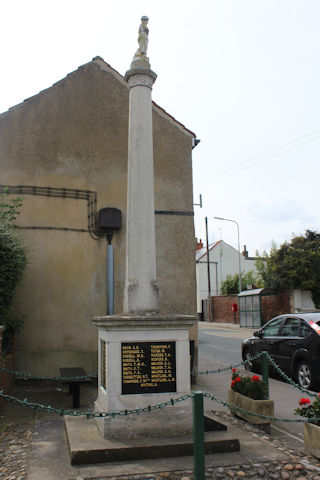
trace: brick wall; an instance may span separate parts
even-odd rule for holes
[[[0,370],[0,391],[2,389],[4,394],[9,394],[12,392],[14,381],[14,376]],[[4,366],[9,369],[14,369],[14,342],[13,340],[10,350],[3,355],[5,356],[0,355],[0,366]],[[4,330],[4,326],[0,326],[0,354],[2,351],[2,335]],[[0,407],[5,403],[4,399],[0,398]]]
[[[238,295],[222,295],[220,296],[212,296],[212,303],[213,321],[215,322],[239,323],[239,311],[237,311],[235,317],[232,311],[232,304],[234,303],[238,305]],[[234,321],[236,316],[236,322]]]
[[[291,292],[287,290],[288,291],[279,291],[276,295],[264,296],[261,298],[263,324],[270,320],[272,318],[278,315],[288,313],[292,313],[294,312]]]
[[[275,316],[286,313],[294,313],[292,295],[290,291],[281,291],[274,295],[262,296],[261,300],[262,304],[262,309],[263,323],[265,323]],[[232,304],[234,303],[238,305],[238,295],[221,295],[212,297],[212,317],[214,322],[219,322],[234,323],[234,314],[232,311]],[[236,323],[239,323],[239,305],[236,315]],[[206,314],[204,319],[208,321]]]

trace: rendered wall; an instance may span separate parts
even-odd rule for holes
[[[239,274],[239,255],[238,251],[223,241],[221,241],[209,251],[210,271],[211,292],[212,296],[220,294],[221,285],[228,275],[232,275]],[[202,309],[201,300],[208,298],[208,281],[207,258],[207,254],[205,254],[196,262],[197,276],[197,311],[201,312]],[[250,271],[256,271],[255,264],[255,260],[247,259],[241,255],[241,267],[242,275]]]
[[[115,313],[121,313],[124,283],[128,120],[128,88],[124,79],[100,59],[96,58],[51,87],[0,116],[0,185],[32,185],[84,189],[97,192],[97,208],[116,207],[123,211],[123,228],[114,234],[115,266]],[[28,266],[17,294],[16,309],[26,316],[24,332],[17,339],[16,368],[37,374],[57,375],[59,366],[83,366],[90,372],[97,370],[97,329],[91,325],[90,316],[106,314],[106,239],[93,240],[88,233],[69,231],[35,229],[22,231],[27,248]],[[194,233],[193,216],[156,215],[157,274],[160,291],[160,313],[173,313],[194,314],[196,310],[195,292]],[[192,173],[191,152],[193,135],[154,105],[153,111],[155,186],[155,210],[192,211]],[[25,195],[18,224],[26,226],[61,227],[80,229],[88,228],[86,200]]]

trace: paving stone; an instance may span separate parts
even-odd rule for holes
[[[287,480],[290,479],[290,474],[288,472],[284,471],[282,473],[281,471],[281,476],[283,480]]]
[[[258,468],[258,473],[261,477],[265,476],[265,470],[262,468]]]
[[[235,475],[234,471],[230,470],[227,470],[226,474],[228,474],[226,475],[232,478],[234,478],[236,474]]]

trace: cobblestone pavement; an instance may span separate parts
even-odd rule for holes
[[[246,479],[295,480],[320,480],[320,461],[314,457],[305,455],[303,451],[292,450],[283,440],[276,440],[269,435],[226,412],[215,412],[215,414],[231,423],[251,433],[253,437],[270,443],[288,458],[279,462],[250,463],[238,465],[219,466],[206,469],[206,479],[237,480],[242,478]],[[18,423],[0,423],[0,480],[24,480],[28,478],[28,457],[32,438],[33,420],[29,419]],[[75,476],[72,480],[133,480],[137,479],[162,480],[193,480],[193,470],[182,470],[180,471],[156,472],[146,475],[145,474],[114,477],[110,476],[98,477],[85,477]]]
[[[31,444],[33,427],[33,421],[26,421],[28,422],[10,423],[0,422],[0,479],[7,480],[23,480],[27,479],[28,458]]]

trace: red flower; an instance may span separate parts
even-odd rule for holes
[[[232,380],[231,385],[232,388],[235,384],[236,383],[235,380]]]
[[[236,377],[235,380],[237,382],[241,382],[241,377]]]
[[[310,404],[310,400],[307,398],[302,398],[299,400],[299,404],[301,405],[305,405]]]
[[[237,372],[237,370],[238,369],[234,368],[232,370],[233,373]],[[320,394],[319,393],[319,395],[320,395]]]
[[[260,380],[259,376],[255,375],[253,375],[251,379],[251,381],[255,382],[256,381],[260,381]]]

